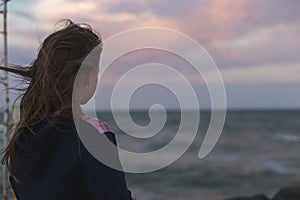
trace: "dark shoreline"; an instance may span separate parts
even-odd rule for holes
[[[257,194],[253,196],[247,197],[237,197],[226,199],[224,200],[300,200],[300,187],[284,187],[286,188],[281,188],[272,198],[268,198],[265,194]]]

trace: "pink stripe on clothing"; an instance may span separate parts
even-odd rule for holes
[[[83,115],[81,118],[85,121],[89,123],[95,127],[99,132],[101,134],[102,134],[106,132],[112,132],[110,126],[105,122],[101,120],[87,115]]]

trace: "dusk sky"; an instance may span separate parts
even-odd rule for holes
[[[22,1],[12,0],[8,2],[9,16],[8,24],[9,36],[9,63],[27,64],[33,61],[39,46],[46,36],[53,32],[55,23],[64,18],[70,18],[77,22],[84,22],[89,24],[102,35],[103,40],[117,33],[130,29],[148,27],[161,27],[175,30],[183,33],[194,39],[206,49],[217,65],[223,77],[227,94],[228,108],[300,108],[300,41],[299,37],[300,29],[300,0],[191,0],[187,1],[177,0],[55,0],[48,1],[44,0],[30,0]],[[190,70],[185,70],[185,63],[169,55],[161,56],[159,52],[145,51],[132,56],[119,61],[111,72],[110,77],[118,77],[126,67],[134,64],[138,58],[138,64],[150,62],[149,55],[156,58],[156,62],[161,61],[157,58],[165,59],[162,63],[173,64],[184,73],[190,74]],[[164,89],[150,86],[143,91],[137,92],[133,101],[133,108],[143,108],[155,103],[161,103],[170,107],[176,108],[176,100]],[[192,80],[192,83],[199,98],[201,107],[205,108],[209,107],[209,99],[205,90],[205,82]],[[99,108],[107,108],[109,100],[102,98]],[[108,91],[112,86],[108,81],[105,86]],[[106,92],[99,94],[99,98],[105,96]],[[0,102],[3,106],[3,95],[1,95]],[[1,56],[3,43],[1,38]],[[169,42],[172,46],[172,41],[164,41]]]

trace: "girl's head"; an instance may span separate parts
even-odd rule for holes
[[[100,37],[95,33],[94,33],[89,25],[85,24],[76,24],[70,20],[64,20],[59,23],[64,23],[63,27],[59,30],[53,33],[46,38],[40,47],[37,57],[31,65],[27,67],[13,66],[6,68],[0,67],[0,69],[12,72],[22,76],[29,81],[29,84],[21,98],[20,109],[23,117],[28,125],[34,125],[37,121],[32,119],[46,119],[57,111],[72,104],[72,95],[74,83],[77,73],[82,63],[89,53],[96,47],[101,47],[102,42]],[[83,94],[80,103],[85,103],[89,98],[91,92],[88,92],[89,88],[93,88],[90,80],[94,79],[93,75],[97,74],[98,67],[98,63],[94,62],[93,65],[89,64],[84,71],[86,80],[81,84],[85,87],[86,91],[82,90]],[[99,51],[98,58],[95,59],[99,61],[100,53]],[[101,48],[95,48],[100,51],[101,51]]]
[[[81,26],[80,24],[76,24],[69,20],[67,20],[64,27],[47,37],[41,46],[36,60],[34,62],[31,67],[30,76],[31,80],[28,88],[22,100],[23,106],[21,108],[24,113],[24,104],[30,104],[39,105],[35,109],[42,114],[42,118],[49,114],[61,109],[65,106],[67,106],[71,103],[74,81],[81,64],[88,54],[97,46],[101,43],[101,39],[92,31],[90,26]],[[86,82],[87,90],[91,87],[89,80],[89,75],[95,74],[94,70],[98,70],[98,66],[95,62],[93,67],[89,66],[85,71],[88,76]]]
[[[101,51],[102,40],[92,29],[88,24],[77,24],[69,20],[64,20],[59,23],[64,23],[62,28],[48,36],[40,46],[37,57],[29,67],[13,66],[6,68],[0,66],[0,70],[5,70],[16,74],[24,78],[29,83],[25,91],[21,96],[20,107],[20,120],[15,129],[13,135],[11,142],[5,150],[2,162],[8,165],[8,163],[14,164],[14,144],[19,132],[23,128],[30,128],[41,121],[50,119],[56,112],[72,106],[72,95],[74,83],[77,73],[83,61],[93,49],[97,49]],[[79,103],[83,104],[87,102],[94,92],[97,78],[98,66],[98,62],[100,57],[100,51],[93,63],[88,64],[81,74],[81,78],[78,86],[81,93]]]

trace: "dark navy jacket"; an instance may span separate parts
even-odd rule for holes
[[[83,144],[78,135],[73,121],[63,116],[56,116],[51,123],[44,121],[34,127],[35,135],[30,137],[29,130],[22,131],[17,140],[15,148],[18,160],[19,167],[13,167],[13,170],[22,183],[16,182],[10,175],[10,182],[13,189],[18,200],[113,200],[132,200],[131,193],[127,187],[124,173],[106,166],[92,156]],[[95,127],[86,122],[82,121],[85,132],[97,131]],[[116,144],[115,135],[111,132],[105,132],[104,135]],[[107,152],[109,155],[114,156],[118,159],[118,152]]]

